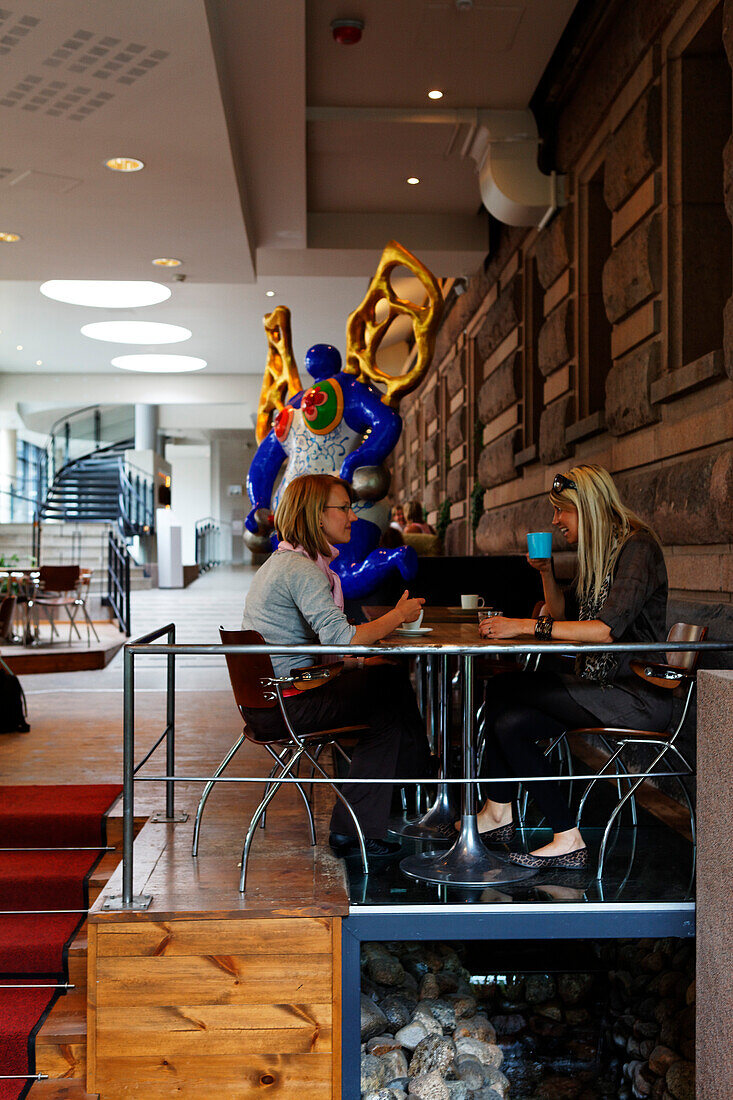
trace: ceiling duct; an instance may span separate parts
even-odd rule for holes
[[[478,110],[475,124],[463,148],[477,165],[482,202],[488,211],[501,222],[515,226],[544,226],[559,207],[565,203],[564,178],[553,172],[549,175],[542,173],[538,166],[539,136],[533,113],[528,110]]]
[[[534,116],[530,109],[501,110],[497,109],[449,109],[413,110],[400,108],[311,106],[306,110],[308,122],[376,122],[411,123],[417,125],[451,125],[454,129],[447,155],[453,152],[457,127],[469,130],[460,150],[461,157],[469,156],[476,162],[482,201],[487,210],[498,220],[509,225],[543,227],[560,206],[565,205],[564,176],[542,173],[538,166],[539,136]]]

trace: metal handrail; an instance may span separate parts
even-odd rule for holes
[[[589,644],[538,642],[426,645],[326,645],[316,644],[294,645],[175,644],[175,624],[170,623],[124,645],[123,795],[122,895],[118,898],[111,898],[105,903],[108,908],[131,909],[148,908],[150,896],[133,896],[134,781],[166,782],[166,820],[175,822],[174,803],[175,782],[208,782],[261,783],[270,781],[267,777],[203,777],[175,775],[175,659],[177,654],[188,655],[266,654],[272,656],[317,656],[325,654],[364,656],[391,654],[406,656],[424,656],[428,653],[463,656],[515,653],[556,653],[578,654],[609,651],[634,653],[701,652],[722,652],[733,648],[732,642],[681,642]],[[154,748],[166,739],[166,770],[163,776],[140,776],[135,774],[153,751],[136,767],[134,760],[134,663],[136,655],[167,656],[167,725]],[[433,782],[435,777],[381,780],[388,785],[420,785]],[[525,782],[568,781],[571,777],[519,777],[515,780]],[[463,786],[492,782],[488,780],[457,778],[440,781]],[[335,779],[321,780],[313,778],[314,783],[370,783],[373,779]],[[168,637],[168,644],[152,644],[164,635]],[[613,778],[629,778],[625,774],[607,776]],[[575,776],[571,778],[597,778],[595,773],[591,776]],[[283,783],[299,781],[285,777]],[[671,772],[659,776],[678,774]]]

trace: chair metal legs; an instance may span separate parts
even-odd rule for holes
[[[196,813],[193,836],[192,852],[192,856],[196,857],[198,853],[199,838],[202,814],[209,796],[214,786],[214,780],[222,774],[238,750],[245,739],[245,735],[243,732],[227,753],[214,773],[212,779],[208,781],[204,788]]]
[[[196,857],[198,853],[201,825],[203,812],[217,778],[221,776],[246,738],[243,732],[223,759],[212,777],[205,786],[197,808],[194,827],[192,849],[192,856]],[[270,779],[275,781],[266,785],[262,802],[266,799],[270,791],[274,794],[280,785],[275,777],[278,769],[284,769],[293,750],[288,746],[280,756],[266,743],[264,746],[276,762],[270,772]],[[308,815],[309,830],[312,846],[316,843],[315,825],[312,809],[308,798],[301,784],[297,782],[296,787],[302,798]],[[261,827],[265,827],[266,806],[259,816]]]

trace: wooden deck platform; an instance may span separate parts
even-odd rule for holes
[[[99,643],[91,635],[91,643],[87,646],[86,625],[79,623],[82,640],[75,638],[68,643],[68,624],[59,624],[61,639],[51,644],[47,625],[42,631],[41,644],[34,646],[6,645],[0,646],[0,655],[16,675],[22,675],[93,670],[105,668],[127,640],[116,624],[105,622],[95,622],[94,626],[99,636]]]
[[[186,824],[144,823],[135,843],[134,891],[154,897],[147,912],[104,912],[105,899],[122,891],[120,869],[99,889],[88,922],[69,955],[76,978],[86,950],[88,998],[85,1018],[82,987],[60,999],[38,1035],[37,1068],[65,1081],[62,1092],[50,1092],[50,1081],[34,1085],[29,1097],[98,1095],[104,1100],[123,1098],[238,1098],[270,1087],[278,1097],[317,1100],[340,1097],[340,921],[349,910],[344,868],[324,842],[311,849],[303,806],[295,790],[281,790],[271,807],[267,827],[255,836],[246,896],[238,894],[239,862],[247,821],[261,794],[261,785],[221,784],[213,791],[204,818],[198,859],[191,857],[192,824],[201,784],[181,783],[176,786],[176,809],[190,814]],[[4,738],[0,745],[0,772],[7,782],[100,782],[120,779],[122,697],[117,689],[92,695],[32,696],[32,733]],[[242,729],[230,692],[185,691],[184,684],[177,696],[177,772],[192,775],[209,775]],[[137,697],[137,755],[140,759],[163,727],[164,693],[151,691]],[[246,743],[227,775],[266,775],[269,756]],[[136,784],[136,817],[143,819],[165,808],[162,784]],[[331,797],[318,792],[315,809],[319,836],[326,842]],[[120,805],[111,812],[109,835],[113,843],[120,841]],[[141,774],[162,774],[164,757],[161,748]],[[118,859],[118,853],[105,857],[107,876]]]

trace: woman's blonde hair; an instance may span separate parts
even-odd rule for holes
[[[328,501],[329,494],[335,485],[343,487],[350,501],[351,495],[349,484],[338,478],[327,474],[307,474],[293,479],[284,490],[277,506],[274,517],[276,533],[279,541],[288,541],[294,546],[302,546],[314,561],[320,555],[331,557],[331,547],[321,527],[321,518]]]
[[[552,488],[549,501],[557,508],[573,507],[578,511],[578,575],[576,585],[579,596],[597,600],[605,578],[612,569],[624,544],[632,534],[640,530],[647,531],[656,540],[657,536],[645,522],[621,502],[616,486],[609,472],[599,465],[585,464],[571,468],[563,477],[577,487]]]

